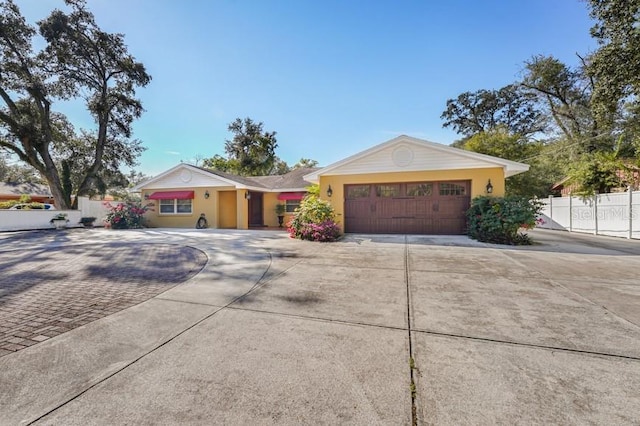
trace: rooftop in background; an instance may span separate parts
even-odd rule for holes
[[[29,183],[22,183],[0,182],[0,201],[15,200],[19,200],[22,195],[28,195],[33,202],[46,202],[53,203],[53,197],[48,186],[43,184]]]

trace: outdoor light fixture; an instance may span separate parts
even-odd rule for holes
[[[144,194],[144,199],[147,200],[149,199],[149,194]]]
[[[486,187],[486,192],[487,194],[491,194],[493,190],[493,185],[491,184],[491,180],[489,179],[487,184]]]
[[[333,191],[331,187],[331,185],[329,185],[326,193],[328,197],[332,197]]]
[[[251,194],[248,192],[246,192],[244,196],[245,196],[245,199],[249,200],[251,198]]]
[[[204,198],[207,199],[209,199],[210,195],[209,191],[207,189],[204,194]]]

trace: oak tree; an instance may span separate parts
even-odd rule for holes
[[[96,23],[93,14],[87,10],[85,0],[64,0],[71,12],[55,10],[45,19],[37,23],[37,27],[28,24],[12,0],[0,2],[0,117],[0,147],[35,169],[47,180],[57,205],[62,209],[71,207],[71,195],[85,195],[98,185],[107,160],[113,164],[129,163],[127,156],[139,153],[139,143],[130,141],[133,121],[144,112],[141,103],[136,97],[136,88],[146,86],[151,79],[142,64],[129,53],[123,35],[103,32]],[[75,136],[65,116],[52,109],[55,101],[83,98],[96,126],[93,137],[84,140],[85,158],[80,163],[66,153]],[[41,51],[34,51],[34,39],[37,30],[46,45]],[[75,191],[68,175],[72,175],[77,182]]]

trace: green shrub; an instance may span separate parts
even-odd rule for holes
[[[340,235],[339,228],[334,219],[335,215],[333,208],[329,202],[319,199],[316,194],[310,193],[302,201],[299,208],[295,212],[293,217],[288,225],[288,230],[291,237],[300,239],[316,241],[335,241]]]
[[[8,201],[4,201],[0,202],[0,209],[8,209],[12,207],[13,205],[18,204],[19,204],[19,201],[17,200],[6,200]]]
[[[31,199],[29,195],[24,194],[20,196],[19,200],[9,200],[1,202],[0,203],[0,209],[9,209],[15,205],[18,204],[31,204],[40,205],[40,207],[42,207],[42,203],[33,202],[32,204]]]
[[[499,244],[520,245],[532,244],[530,238],[525,234],[519,233],[520,229],[532,229],[537,223],[537,218],[542,208],[541,202],[518,196],[496,197],[479,196],[472,200],[471,206],[467,212],[468,224],[468,236],[479,241]]]

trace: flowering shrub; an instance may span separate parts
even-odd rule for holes
[[[527,235],[519,233],[520,228],[530,229],[539,223],[537,219],[543,206],[540,202],[519,196],[495,197],[479,196],[472,200],[471,206],[467,212],[468,224],[468,234],[471,238],[484,242],[515,245],[528,245],[532,242]]]
[[[108,202],[103,203],[110,210],[105,219],[105,224],[114,229],[131,229],[142,228],[143,215],[148,211],[153,204],[148,204],[144,206],[129,202],[125,203],[121,203],[114,206]]]
[[[309,194],[303,200],[288,225],[288,232],[291,237],[305,240],[327,242],[336,240],[340,235],[340,230],[334,219],[334,212],[333,208],[329,202],[319,199],[317,195],[313,194]]]
[[[311,223],[304,224],[301,228],[299,234],[299,239],[323,242],[328,242],[335,241],[340,235],[340,230],[338,225],[332,220],[327,220],[319,224]]]

